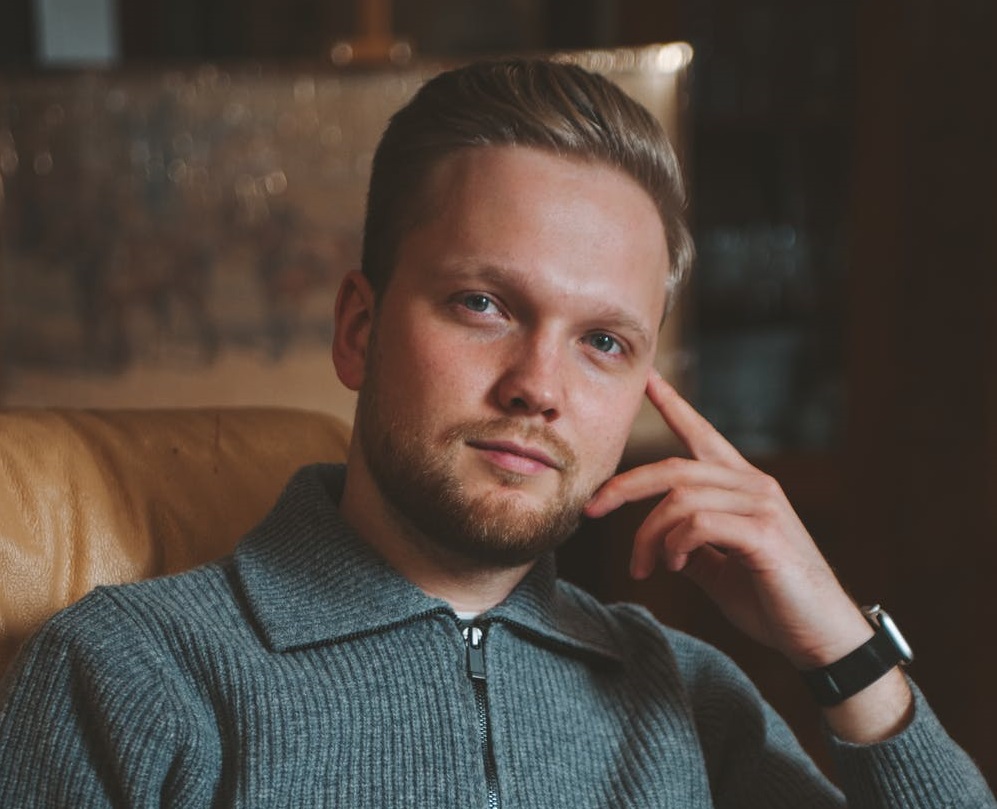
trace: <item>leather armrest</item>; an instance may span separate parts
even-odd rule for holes
[[[177,409],[173,410],[0,410],[0,675],[5,670],[21,642],[56,611],[77,600],[99,584],[125,582],[180,571],[228,554],[241,536],[265,515],[294,471],[307,463],[345,461],[351,428],[332,415],[278,408]]]

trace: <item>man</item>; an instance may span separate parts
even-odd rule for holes
[[[268,518],[244,540],[232,558],[181,576],[96,592],[54,619],[29,645],[8,682],[0,720],[0,798],[16,806],[672,806],[677,807],[994,806],[993,796],[968,758],[948,739],[923,699],[895,665],[901,653],[850,601],[775,483],[753,468],[653,371],[657,331],[691,256],[676,160],[653,118],[607,82],[574,67],[532,61],[479,64],[435,78],[390,122],[374,160],[361,273],[347,275],[337,301],[333,359],[341,381],[361,394],[347,467],[312,467],[297,474]],[[585,518],[600,518],[626,501],[661,499],[633,540],[632,574],[645,578],[659,562],[696,580],[743,630],[779,650],[816,685],[845,795],[826,782],[744,676],[716,650],[663,626],[632,604],[608,608],[555,578],[550,553]],[[631,423],[646,394],[691,455],[614,475]]]

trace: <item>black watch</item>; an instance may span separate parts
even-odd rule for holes
[[[803,678],[818,703],[826,707],[837,705],[867,687],[898,665],[905,666],[913,660],[913,651],[890,617],[879,605],[861,608],[863,614],[876,631],[873,637],[843,658],[827,666],[801,672]]]

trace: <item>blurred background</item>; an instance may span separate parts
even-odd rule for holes
[[[975,756],[992,782],[997,769],[993,584],[997,553],[997,20],[993,0],[795,0],[359,0],[5,0],[0,22],[0,405],[175,403],[178,387],[205,404],[230,403],[233,389],[214,372],[224,362],[231,376],[268,363],[272,400],[349,411],[326,360],[331,302],[340,273],[354,266],[367,162],[384,118],[438,65],[503,52],[609,49],[685,40],[695,51],[690,67],[681,66],[676,109],[699,257],[666,362],[700,409],[755,463],[776,475],[859,602],[879,601],[894,614],[919,654],[912,673],[955,738]],[[604,598],[641,600],[666,621],[713,640],[741,661],[825,766],[813,709],[791,670],[728,630],[713,608],[680,579],[660,575],[638,586],[625,578],[629,534],[647,509],[639,504],[588,528],[561,554],[564,573]],[[651,461],[671,451],[664,441],[637,441],[624,462]]]

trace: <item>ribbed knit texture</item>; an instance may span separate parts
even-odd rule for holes
[[[179,576],[97,591],[53,619],[30,643],[0,689],[0,806],[7,807],[452,807],[485,807],[485,779],[474,700],[459,623],[446,603],[428,597],[389,568],[345,524],[336,511],[343,469],[322,465],[300,471],[268,518],[242,542],[232,558]],[[598,807],[777,807],[813,809],[844,805],[844,799],[807,760],[792,735],[736,667],[715,649],[663,626],[636,606],[606,607],[554,577],[553,560],[544,558],[505,602],[484,615],[489,714],[502,806],[544,809]],[[973,764],[947,737],[918,693],[915,722],[887,744],[858,748],[831,741],[853,807],[993,807],[993,798]]]

